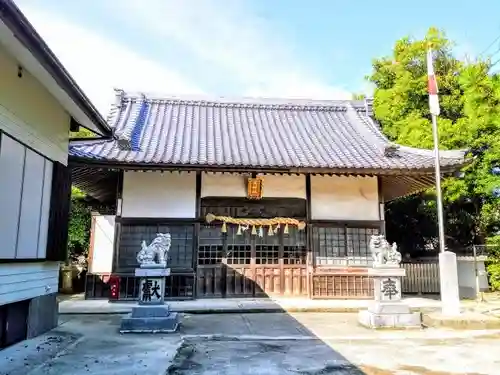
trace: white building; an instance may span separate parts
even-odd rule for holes
[[[298,100],[163,98],[129,94],[117,90],[117,99],[110,118],[117,140],[101,141],[75,141],[70,144],[70,161],[74,183],[95,198],[107,215],[94,217],[91,272],[100,276],[101,288],[110,283],[112,287],[111,298],[132,299],[137,297],[137,280],[133,277],[137,253],[143,240],[149,243],[159,233],[169,232],[173,238],[169,261],[172,272],[167,290],[168,298],[185,298],[274,295],[319,298],[367,298],[372,294],[371,279],[366,275],[370,260],[368,242],[371,235],[384,232],[383,203],[433,185],[434,161],[432,151],[393,145],[383,135],[371,115],[370,103],[362,101],[308,101]],[[443,173],[451,173],[464,164],[464,153],[460,151],[442,151],[441,166]]]
[[[58,289],[59,263],[66,258],[67,229],[70,191],[70,174],[67,167],[69,134],[70,130],[83,126],[102,136],[110,136],[111,130],[47,46],[12,1],[2,0],[0,7],[0,342],[0,349],[23,339],[36,336],[56,326],[58,310],[56,296]]]

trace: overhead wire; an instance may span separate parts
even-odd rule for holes
[[[500,41],[500,33],[481,53],[479,53],[478,57],[482,56],[485,52],[486,52],[496,43]],[[500,44],[499,42],[499,47],[495,53],[499,51],[500,49]]]
[[[488,57],[490,60],[496,55],[500,52],[500,33],[480,54],[477,56],[479,57],[483,56],[494,44],[498,42],[497,47],[492,53],[490,53]],[[490,68],[494,67],[495,66],[499,63],[500,63],[500,58],[494,60],[491,64]]]

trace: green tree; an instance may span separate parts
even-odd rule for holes
[[[91,219],[90,207],[85,200],[86,194],[76,187],[72,186],[69,224],[68,235],[68,257],[67,262],[69,262],[77,257],[81,255],[87,257],[88,253],[90,235]],[[70,138],[92,138],[96,136],[95,134],[86,128],[80,127],[79,132],[70,132]]]
[[[91,214],[90,209],[85,200],[85,193],[75,187],[72,187],[71,202],[69,223],[68,236],[68,261],[73,260],[80,255],[87,256],[88,252],[89,244],[91,221]]]
[[[426,53],[430,45],[434,52],[434,66],[438,83],[441,112],[438,121],[441,149],[465,148],[470,150],[475,159],[464,169],[464,178],[447,178],[443,185],[448,241],[449,246],[463,246],[493,240],[499,223],[498,198],[494,195],[495,188],[500,187],[500,177],[492,174],[492,168],[500,164],[500,105],[500,87],[498,77],[489,73],[490,65],[488,61],[465,62],[458,59],[452,53],[453,43],[439,30],[431,28],[423,39],[418,40],[406,37],[396,41],[392,55],[373,60],[373,71],[367,79],[375,85],[374,100],[374,113],[384,132],[389,138],[400,144],[423,148],[433,148],[431,117],[428,106]],[[421,246],[431,234],[431,227],[436,228],[436,217],[429,209],[435,210],[435,198],[427,192],[423,195],[393,202],[388,205],[388,225],[395,233],[388,232],[389,236],[404,237],[409,241],[408,234],[409,216],[411,212],[418,217],[418,223],[411,224],[413,241]]]
[[[352,95],[352,99],[355,100],[363,100],[367,98],[366,94],[362,93],[355,93]]]
[[[81,127],[80,128],[78,132],[70,132],[70,138],[89,138],[96,137],[96,134],[85,128]]]

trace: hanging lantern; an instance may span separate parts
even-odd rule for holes
[[[263,181],[262,177],[257,177],[255,178],[248,178],[247,183],[247,198],[257,200],[262,198],[263,190]]]

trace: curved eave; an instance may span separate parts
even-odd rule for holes
[[[322,168],[302,166],[257,166],[200,164],[173,164],[151,163],[126,162],[111,160],[107,160],[69,155],[69,162],[76,166],[91,166],[97,168],[152,171],[157,170],[178,170],[195,171],[199,170],[220,171],[246,172],[293,173],[344,174],[369,175],[425,175],[434,173],[434,168],[393,168],[389,169],[371,168]],[[441,173],[446,174],[456,172],[468,163],[464,161],[456,164],[441,166]]]

